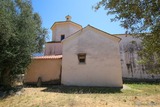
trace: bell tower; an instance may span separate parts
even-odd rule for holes
[[[71,18],[73,18],[69,15],[68,14],[65,18],[67,19],[64,21],[59,21],[54,23],[51,28],[52,32],[52,41],[57,41],[55,42],[59,41],[57,42],[61,41],[72,34],[80,30],[81,28],[82,30],[82,26],[76,23],[71,21]]]

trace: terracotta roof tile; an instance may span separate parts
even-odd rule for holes
[[[62,55],[49,55],[47,56],[42,56],[34,57],[31,59],[61,59],[62,57]]]

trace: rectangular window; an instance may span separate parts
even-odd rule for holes
[[[80,64],[85,64],[86,60],[86,54],[84,53],[79,53],[78,55],[78,59]]]
[[[65,40],[65,35],[61,35],[61,42],[64,38]]]

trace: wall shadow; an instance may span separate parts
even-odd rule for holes
[[[144,79],[130,78],[123,78],[123,83],[126,84],[160,84],[160,79]]]
[[[94,94],[98,93],[96,94],[112,93],[122,93],[121,89],[123,88],[116,88],[102,87],[86,87],[72,86],[67,86],[59,85],[57,86],[51,86],[45,87],[47,88],[41,91],[46,92],[51,92],[60,93],[75,94],[81,94],[96,93]]]

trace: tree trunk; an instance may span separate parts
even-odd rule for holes
[[[1,79],[0,83],[5,86],[10,87],[11,87],[11,81],[10,74],[10,70],[9,69],[5,69],[7,70],[2,71],[0,81]]]

